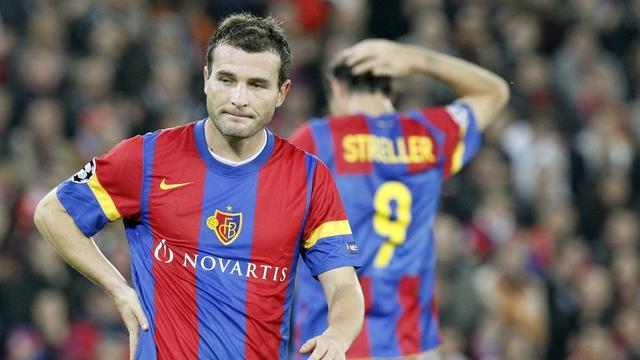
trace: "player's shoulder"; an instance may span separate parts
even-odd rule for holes
[[[274,148],[274,152],[279,156],[290,158],[304,158],[308,156],[311,156],[316,157],[312,154],[299,147],[298,145],[294,144],[288,140],[281,137],[279,135],[273,134],[275,143]]]
[[[451,120],[461,125],[467,124],[474,119],[474,114],[472,109],[469,105],[462,101],[455,101],[455,102],[440,106],[426,107],[421,108],[408,112],[409,116],[414,115],[414,117],[421,117],[430,122],[438,122],[442,120]]]
[[[349,113],[351,114],[338,115],[334,115],[328,116],[319,120],[320,122],[324,121],[326,124],[330,124],[330,126],[335,128],[346,127],[350,127],[359,122],[366,122],[369,116],[363,113]]]
[[[156,151],[162,149],[163,152],[182,151],[189,151],[194,148],[196,140],[195,132],[194,128],[204,120],[200,120],[173,127],[159,129],[145,134],[141,137],[144,142],[148,144],[153,144],[152,148]]]
[[[359,118],[366,117],[366,116],[360,113],[349,113],[351,114],[334,115],[330,115],[320,119],[322,122],[322,120],[333,123],[347,123],[355,119]]]
[[[300,170],[308,171],[310,169],[319,167],[327,167],[318,156],[301,148],[297,145],[290,142],[274,134],[275,141],[274,154],[273,159],[279,161],[281,165],[290,166],[290,169],[295,171]]]
[[[179,138],[193,135],[194,128],[199,121],[191,122],[186,124],[180,125],[174,127],[166,128],[159,129],[153,132],[150,132],[144,135],[146,137],[160,137]]]
[[[367,122],[371,117],[363,113],[349,113],[351,114],[337,115],[329,115],[321,117],[315,117],[310,119],[298,128],[295,133],[298,135],[307,132],[314,132],[323,128],[329,127],[333,129],[348,129],[358,125],[359,124]]]
[[[337,115],[329,115],[321,117],[315,117],[311,118],[306,122],[299,127],[299,129],[307,129],[311,130],[315,128],[330,125],[333,127],[338,126],[348,125],[355,120],[362,119],[366,119],[366,115],[355,113],[353,114]]]

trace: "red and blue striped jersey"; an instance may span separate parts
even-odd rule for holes
[[[365,323],[361,333],[348,352],[348,357],[395,357],[419,353],[433,348],[439,344],[437,318],[433,296],[435,272],[435,247],[432,230],[443,180],[456,172],[469,161],[480,146],[480,135],[472,110],[464,103],[455,103],[445,107],[427,108],[406,113],[396,113],[375,117],[352,115],[315,119],[304,125],[292,135],[292,143],[318,156],[333,173],[358,245],[363,265],[357,272],[365,298]],[[305,270],[300,268],[295,299],[295,343],[299,346],[304,339],[320,334],[326,325],[326,305],[321,298],[322,290]]]
[[[57,188],[58,198],[84,234],[91,237],[108,222],[123,218],[131,254],[132,281],[150,324],[150,331],[141,333],[135,359],[287,359],[292,292],[299,253],[313,276],[340,266],[359,266],[359,258],[336,186],[328,169],[316,158],[267,131],[267,140],[264,150],[251,162],[235,167],[218,161],[209,152],[205,139],[204,120],[183,126],[134,137],[120,143],[106,155],[96,158]]]

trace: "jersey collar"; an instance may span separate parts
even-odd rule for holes
[[[219,161],[210,154],[206,141],[205,134],[205,119],[204,119],[197,122],[194,127],[194,134],[196,142],[196,146],[200,157],[206,164],[209,169],[216,173],[227,176],[240,176],[256,172],[260,169],[269,158],[273,150],[275,141],[274,136],[269,130],[266,130],[267,139],[265,147],[256,158],[245,164],[238,166],[233,166]]]

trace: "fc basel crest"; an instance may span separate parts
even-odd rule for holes
[[[224,245],[229,245],[238,238],[242,228],[242,213],[234,213],[224,212],[216,209],[215,213],[207,219],[207,226],[214,231],[215,234],[219,241]],[[231,210],[231,206],[227,206],[227,210]]]

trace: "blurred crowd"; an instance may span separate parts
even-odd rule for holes
[[[640,0],[268,0],[136,0],[0,0],[0,345],[0,357],[11,360],[42,359],[127,359],[129,341],[114,304],[102,291],[67,266],[35,230],[32,219],[35,206],[45,193],[79,169],[89,158],[104,153],[125,137],[205,118],[202,72],[207,40],[222,17],[239,10],[274,15],[283,20],[293,52],[292,90],[270,127],[284,138],[310,116],[325,113],[322,77],[324,65],[339,50],[367,37],[381,37],[423,46],[465,58],[505,77],[513,94],[508,108],[485,134],[483,148],[469,166],[445,185],[435,232],[438,245],[437,299],[445,359],[640,359],[640,155]],[[397,81],[399,109],[447,103],[456,97],[452,90],[434,79],[415,77]],[[123,274],[129,275],[128,246],[119,223],[109,225],[95,238],[98,245]]]

